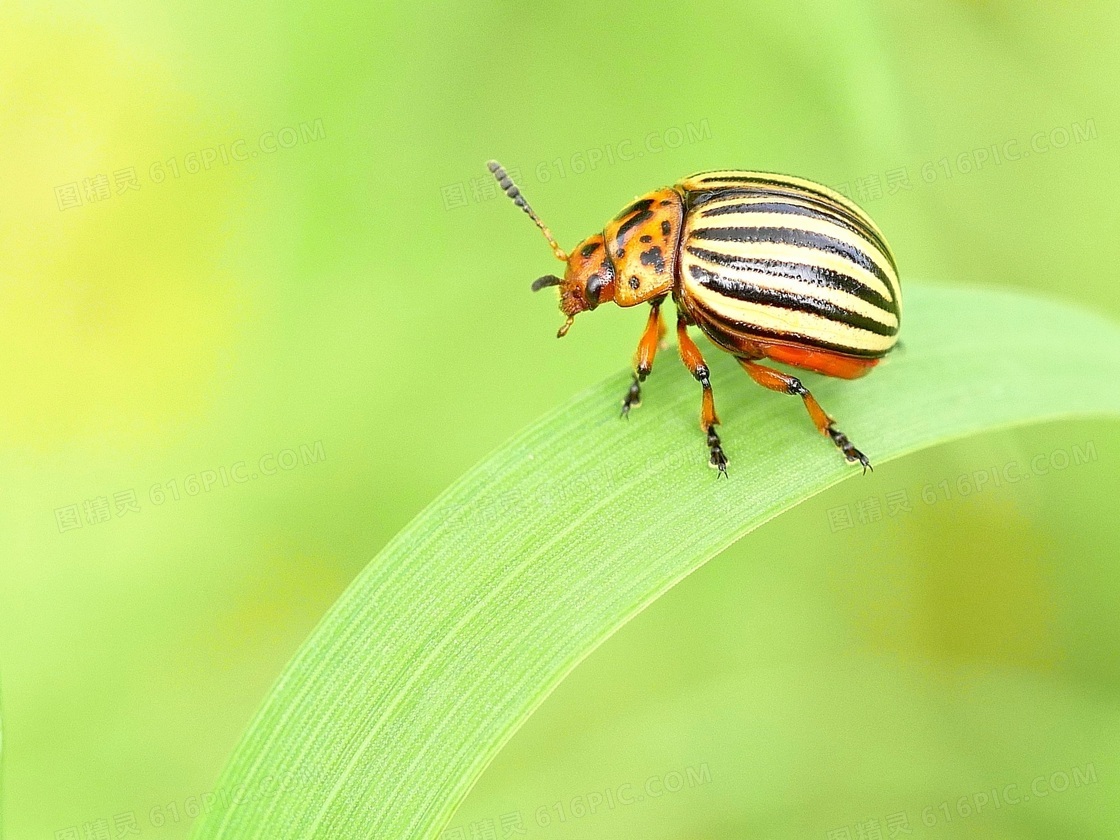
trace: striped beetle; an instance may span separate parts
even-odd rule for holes
[[[764,358],[830,376],[852,380],[867,373],[896,343],[900,320],[901,292],[895,260],[879,228],[861,209],[836,191],[804,179],[771,173],[731,170],[702,172],[640,197],[613,218],[602,232],[589,236],[567,255],[498,162],[490,161],[487,166],[509,198],[532,218],[566,268],[563,278],[547,274],[531,284],[534,291],[558,285],[561,310],[566,317],[557,337],[566,335],[576,315],[610,300],[623,307],[649,303],[650,314],[635,355],[633,381],[622,403],[623,417],[640,404],[640,384],[649,375],[665,328],[659,308],[671,293],[677,314],[678,349],[683,363],[702,386],[701,427],[707,438],[710,465],[725,476],[728,460],[722,448],[707,365],[686,328],[697,325],[717,347],[732,354],[751,378],[768,389],[801,397],[816,428],[831,439],[848,461],[870,469],[869,459],[851,443],[798,378],[756,363]]]

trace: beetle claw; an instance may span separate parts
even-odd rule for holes
[[[621,417],[628,419],[631,408],[641,407],[641,399],[640,382],[639,378],[636,374],[622,403]]]
[[[831,425],[826,429],[827,433],[835,444],[842,451],[848,463],[858,463],[862,466],[864,475],[869,470],[874,470],[867,456],[855,447],[849,440],[846,435]]]
[[[713,424],[708,426],[707,431],[707,442],[710,452],[709,466],[718,470],[717,479],[720,477],[727,477],[727,466],[729,462],[725,454],[722,449],[720,438],[716,432]]]

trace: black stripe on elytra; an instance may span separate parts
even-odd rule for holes
[[[861,250],[851,244],[827,235],[791,227],[745,227],[698,228],[691,230],[690,239],[727,242],[784,244],[818,250],[844,257],[850,262],[872,273],[890,290],[890,284],[882,267]]]
[[[834,211],[831,207],[825,208],[804,205],[788,201],[751,202],[719,205],[702,210],[701,214],[703,218],[744,213],[770,213],[795,215],[840,225],[856,235],[869,240],[887,257],[889,254],[878,235],[862,221],[850,219],[850,214],[842,214]],[[807,197],[803,199],[809,204],[818,204],[812,199]]]
[[[874,289],[869,287],[856,278],[829,268],[801,262],[762,258],[748,258],[691,246],[685,249],[695,257],[728,269],[756,272],[768,276],[794,280],[813,286],[841,291],[852,295],[876,307],[892,314],[897,318],[899,314],[897,304]]]
[[[759,183],[755,185],[713,187],[707,190],[693,190],[687,194],[687,207],[691,209],[699,207],[716,200],[743,198],[771,197],[780,200],[799,200],[848,220],[863,227],[869,227],[868,220],[853,210],[829,197],[815,191],[804,190],[794,185],[769,185]]]
[[[851,214],[837,212],[836,204],[823,207],[812,197],[806,196],[800,199],[806,204],[798,204],[793,200],[773,200],[773,202],[746,202],[739,204],[723,204],[705,209],[699,214],[705,218],[712,216],[725,216],[737,213],[785,213],[840,225],[859,236],[871,241],[886,257],[887,253],[877,233],[860,220],[852,220]],[[785,197],[771,193],[759,193],[768,198],[780,198]]]
[[[746,198],[769,197],[777,199],[790,199],[803,201],[824,212],[855,227],[857,233],[868,239],[894,264],[886,243],[876,231],[867,217],[838,202],[833,198],[819,191],[768,179],[757,179],[757,183],[765,185],[757,187],[727,187],[704,191],[690,191],[686,197],[686,207],[690,210],[713,201],[739,197]]]
[[[831,202],[836,201],[833,197],[811,182],[799,183],[772,174],[768,175],[735,175],[715,177],[711,176],[701,179],[701,183],[718,182],[726,182],[760,184],[773,187],[779,187],[804,191],[825,199]]]
[[[708,290],[729,298],[818,316],[881,336],[891,336],[897,334],[897,328],[839,306],[830,302],[782,290],[764,287],[742,280],[729,278],[709,271],[698,265],[691,265],[690,270],[692,277]]]
[[[717,344],[734,352],[754,340],[769,340],[810,347],[862,358],[876,358],[884,356],[890,350],[872,350],[824,341],[818,338],[795,332],[765,329],[752,324],[727,318],[711,310],[693,297],[690,301],[691,316],[703,332]]]

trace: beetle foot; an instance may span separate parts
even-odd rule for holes
[[[849,463],[857,463],[861,464],[864,474],[869,470],[874,470],[868,458],[850,442],[846,435],[831,425],[827,429],[828,434],[834,443],[841,451]]]
[[[641,393],[639,379],[636,374],[623,401],[620,416],[628,419],[630,410],[641,406]]]
[[[718,470],[717,479],[721,476],[727,477],[727,468],[728,460],[722,449],[721,441],[715,430],[714,425],[709,425],[707,429],[707,442],[710,452],[709,466]]]

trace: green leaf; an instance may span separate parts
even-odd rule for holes
[[[841,480],[861,477],[812,426],[799,400],[765,391],[750,381],[730,357],[707,348],[731,480],[716,481],[698,423],[700,387],[666,351],[644,389],[645,405],[623,423],[617,409],[630,378],[624,371],[592,388],[520,433],[454,484],[385,547],[351,585],[302,647],[267,699],[218,784],[220,805],[198,826],[197,838],[434,838],[495,754],[567,673],[625,622],[701,564],[757,526]],[[1120,413],[1120,328],[1094,315],[1051,301],[989,291],[909,285],[902,348],[864,379],[848,382],[807,375],[805,381],[855,443],[878,465],[912,451],[978,432],[1062,417]]]
[[[2,704],[0,704],[0,839],[4,834],[4,780],[5,776],[4,771],[4,740],[3,723]]]

